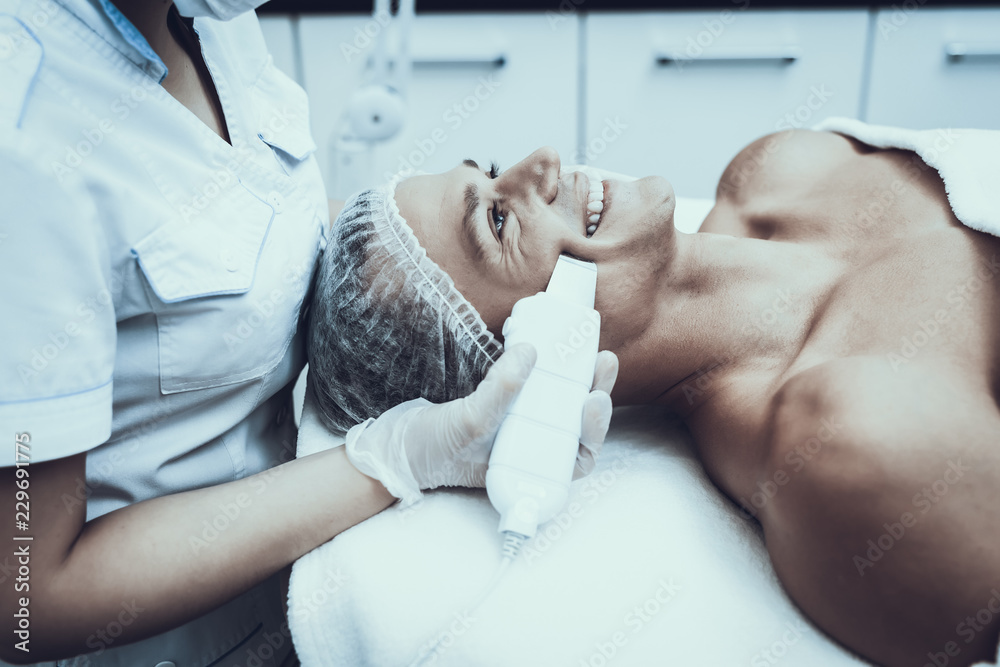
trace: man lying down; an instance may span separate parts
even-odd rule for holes
[[[562,173],[556,152],[543,147],[503,173],[468,161],[443,174],[414,176],[352,197],[334,225],[312,307],[309,348],[311,372],[321,414],[328,427],[344,430],[416,395],[438,402],[471,391],[501,349],[495,339],[516,300],[543,290],[560,253],[598,264],[597,309],[602,313],[601,348],[617,353],[621,370],[612,395],[616,405],[656,404],[684,419],[708,475],[721,490],[760,521],[774,569],[792,599],[817,626],[859,655],[883,665],[921,665],[955,638],[956,624],[976,615],[1000,580],[1000,239],[965,226],[955,217],[939,174],[910,151],[876,149],[841,133],[794,131],[763,137],[737,154],[720,179],[715,206],[696,235],[674,231],[674,192],[663,178],[594,182],[583,172]],[[992,614],[950,664],[964,664],[996,655],[1000,614]],[[897,523],[906,532],[873,563],[865,551]],[[345,280],[365,275],[361,290],[345,290]],[[441,368],[441,383],[428,382],[425,368]],[[782,487],[768,502],[757,502],[766,487]]]

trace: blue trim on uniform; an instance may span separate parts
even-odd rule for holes
[[[22,124],[27,105],[28,100],[37,80],[38,80],[45,54],[44,46],[37,36],[31,29],[31,28],[17,17],[10,14],[2,13],[0,16],[7,16],[15,20],[38,45],[41,51],[41,55],[38,65],[26,90],[15,128],[20,129]]]
[[[0,405],[8,405],[55,400],[81,394],[85,394],[102,388],[109,384],[113,381],[113,376],[106,381],[91,387],[63,394],[27,399],[8,401],[0,401]]]
[[[192,294],[186,294],[173,298],[168,298],[163,295],[158,288],[154,280],[150,278],[151,274],[144,263],[140,252],[133,247],[130,251],[133,257],[135,257],[140,268],[145,276],[153,291],[159,299],[165,303],[176,303],[193,299],[216,296],[243,294],[249,291],[252,287],[253,283],[253,278],[250,286],[219,290],[212,292],[204,292]],[[262,250],[258,250],[258,262]],[[263,248],[263,241],[260,247]],[[269,222],[268,231],[270,226]]]
[[[106,15],[118,30],[127,43],[139,51],[142,56],[162,67],[164,72],[159,81],[160,84],[166,77],[168,73],[166,65],[135,26],[120,12],[110,0],[99,0],[100,5]]]

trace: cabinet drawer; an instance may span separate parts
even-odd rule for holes
[[[473,158],[483,165],[493,159],[508,167],[542,145],[552,145],[565,157],[573,153],[577,131],[579,25],[576,17],[555,23],[543,13],[508,14],[420,15],[414,21],[411,43],[414,66],[408,92],[408,113],[401,135],[376,149],[372,171],[378,179],[407,165],[430,172],[448,170],[465,158]],[[301,18],[300,33],[306,88],[310,96],[314,137],[320,148],[320,165],[331,184],[332,149],[348,97],[362,84],[364,66],[372,50],[359,35],[375,31],[371,16],[331,17]]]
[[[916,128],[961,127],[1000,129],[1000,9],[939,9],[923,8],[912,11],[884,10],[879,12],[874,25],[874,49],[867,118],[868,122]]]
[[[587,162],[612,170],[636,175],[659,174],[670,180],[679,196],[712,197],[723,169],[739,150],[755,138],[782,128],[810,126],[829,115],[858,115],[868,13],[863,10],[799,11],[737,10],[720,12],[672,12],[591,14],[586,21],[586,75],[585,141]],[[617,137],[604,129],[614,122],[620,131]]]

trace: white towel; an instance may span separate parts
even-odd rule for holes
[[[400,510],[396,505],[304,556],[295,564],[290,584],[289,613],[292,635],[303,667],[390,667],[409,665],[423,645],[444,633],[446,649],[429,664],[439,667],[581,666],[644,667],[655,665],[797,665],[816,667],[858,667],[863,664],[813,626],[790,601],[776,578],[757,525],[743,516],[709,481],[686,434],[655,409],[619,408],[595,473],[574,483],[568,509],[539,531],[477,614],[468,615],[500,561],[501,536],[497,533],[498,517],[483,491],[449,490],[432,492],[413,510]]]
[[[970,228],[1000,237],[1000,130],[953,129],[915,130],[867,124],[858,120],[841,117],[831,117],[816,125],[813,129],[841,133],[878,148],[894,148],[911,150],[930,166],[936,169],[943,180],[951,207],[957,218]]]

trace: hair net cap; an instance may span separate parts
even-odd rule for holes
[[[383,186],[358,193],[349,199],[335,222],[320,265],[309,320],[307,343],[310,368],[310,382],[323,422],[333,430],[344,431],[407,400],[422,397],[439,404],[471,393],[503,350],[475,309],[456,288],[452,280],[427,254],[401,215],[393,195],[398,177]]]

